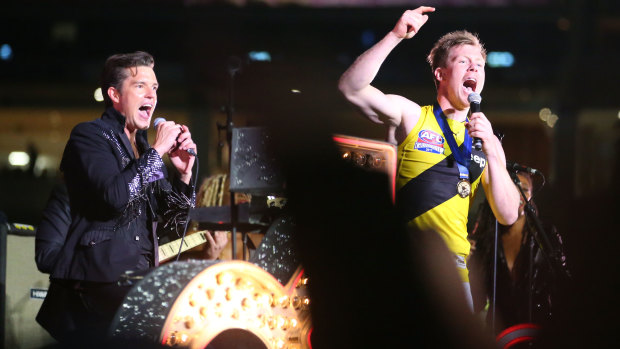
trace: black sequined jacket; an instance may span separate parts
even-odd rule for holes
[[[113,108],[108,108],[99,119],[79,124],[72,130],[70,138],[65,148],[61,165],[70,198],[71,222],[64,245],[54,266],[51,278],[58,279],[103,282],[115,282],[126,270],[138,270],[157,265],[157,241],[155,223],[163,216],[167,223],[182,225],[187,216],[187,210],[195,205],[194,189],[179,180],[169,181],[165,164],[157,152],[149,146],[145,130],[138,131],[136,142],[140,157],[136,159],[129,140],[124,131],[125,117]]]

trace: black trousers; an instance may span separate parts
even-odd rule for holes
[[[117,283],[100,283],[62,280],[51,280],[47,295],[36,317],[37,322],[57,340],[62,343],[73,343],[87,339],[91,341],[97,339],[104,339],[107,335],[108,330],[117,310],[122,303],[125,296],[132,286],[122,286]]]

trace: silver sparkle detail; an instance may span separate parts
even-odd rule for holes
[[[300,264],[294,244],[294,238],[295,224],[292,218],[284,216],[275,220],[268,229],[260,244],[252,256],[248,261],[260,267],[271,274],[282,284],[286,284],[290,279],[297,268]]]
[[[144,163],[138,165],[137,173],[128,184],[129,193],[130,195],[129,200],[131,201],[140,196],[141,192],[149,183],[149,179],[155,174],[163,171],[164,162],[155,149],[149,148],[142,156],[146,159]]]
[[[103,136],[109,141],[114,144],[114,145],[121,157],[121,165],[123,169],[131,162],[131,158],[125,149],[121,142],[115,134],[113,130],[106,129],[100,128]]]
[[[219,261],[188,260],[188,261],[168,263],[151,271],[130,290],[116,313],[109,330],[109,336],[123,339],[142,340],[154,343],[158,342],[164,325],[172,305],[188,283],[203,270]]]

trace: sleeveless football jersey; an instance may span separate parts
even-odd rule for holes
[[[467,238],[467,220],[470,205],[479,186],[483,171],[486,166],[486,159],[483,152],[472,149],[469,172],[472,189],[469,196],[462,198],[457,191],[457,184],[460,180],[457,163],[438,123],[433,112],[433,106],[423,106],[421,112],[420,119],[406,138],[398,147],[398,166],[396,179],[397,205],[409,225],[422,230],[434,230],[440,234],[451,251],[457,255],[468,256],[471,246]],[[447,119],[456,141],[461,150],[466,130],[464,123]]]

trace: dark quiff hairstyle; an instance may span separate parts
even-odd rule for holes
[[[486,61],[486,50],[478,35],[465,30],[461,30],[448,33],[441,37],[435,44],[428,55],[427,60],[431,67],[436,87],[440,84],[434,76],[434,71],[439,67],[445,67],[447,62],[448,56],[451,48],[462,45],[467,45],[480,46],[482,56]]]
[[[101,87],[104,100],[106,107],[109,107],[113,105],[111,100],[107,92],[110,87],[115,87],[120,93],[124,81],[128,76],[129,72],[128,68],[136,68],[140,66],[154,67],[154,58],[148,52],[138,51],[133,53],[117,54],[110,56],[105,62],[101,78]]]

